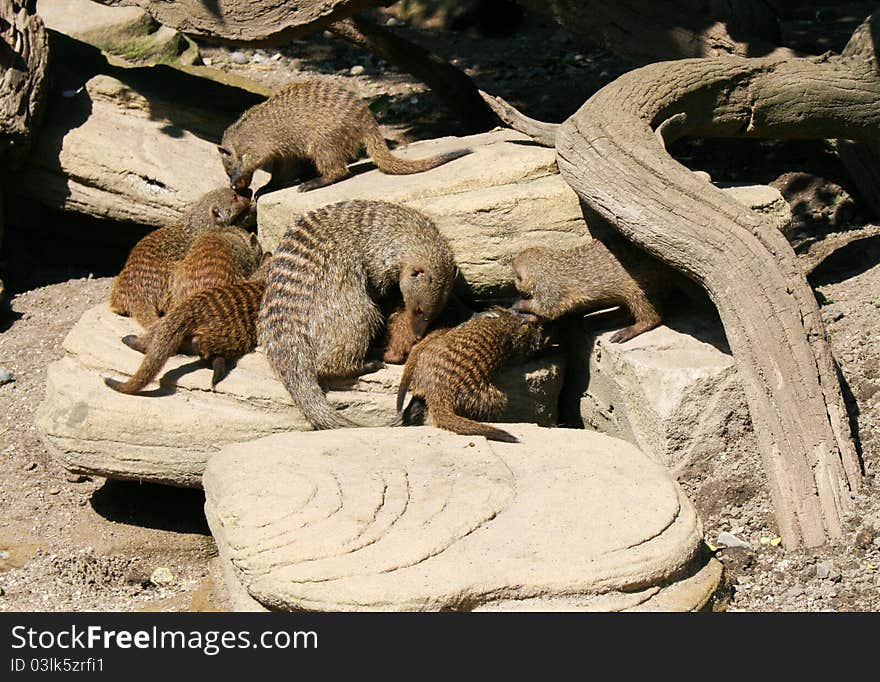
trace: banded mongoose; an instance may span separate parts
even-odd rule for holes
[[[388,316],[383,343],[383,362],[391,364],[404,364],[412,348],[420,340],[414,333],[406,317],[404,308],[398,308]],[[453,294],[449,298],[447,305],[431,324],[428,330],[445,329],[453,327],[469,319],[473,313],[458,297]]]
[[[230,226],[246,215],[250,204],[249,194],[242,195],[229,188],[220,188],[207,193],[188,208],[181,220],[171,225],[154,230],[135,244],[113,286],[109,300],[109,308],[117,314],[133,316],[145,329],[166,312],[171,274],[176,262],[185,256],[196,236],[207,231]]]
[[[620,306],[630,311],[635,323],[611,335],[610,342],[622,343],[659,325],[662,320],[659,304],[670,287],[674,273],[669,267],[632,247],[621,244],[615,246],[613,253],[601,240],[593,239],[588,244],[565,250],[559,250],[541,247],[528,248],[517,255],[512,265],[516,287],[522,297],[513,307],[518,310],[536,315],[547,320],[553,320],[572,312],[595,310],[605,307]]]
[[[226,376],[230,362],[254,350],[256,346],[256,323],[260,302],[265,289],[265,269],[261,268],[250,280],[203,290],[185,299],[151,327],[145,334],[138,336],[130,335],[122,339],[125,344],[145,355],[140,367],[129,380],[123,382],[107,377],[104,382],[116,391],[129,394],[137,393],[152,381],[185,340],[191,339],[194,350],[212,366],[213,371],[211,383],[212,389]]]
[[[326,186],[349,175],[348,164],[364,146],[378,168],[388,174],[410,174],[425,171],[467,154],[466,150],[415,160],[406,160],[391,154],[373,113],[361,98],[346,88],[326,78],[310,78],[289,85],[264,101],[246,110],[238,120],[225,130],[219,149],[223,165],[233,187],[240,190],[249,187],[255,170],[262,168],[272,172],[271,187],[277,189],[282,179],[293,174],[307,161],[313,164],[319,176],[299,185],[300,192]]]
[[[200,291],[214,287],[237,283],[248,279],[259,267],[264,255],[256,234],[236,227],[208,232],[199,235],[195,238],[185,257],[175,264],[170,277],[169,296],[165,309],[170,310],[186,298]]]
[[[440,329],[428,335],[413,348],[405,365],[397,397],[398,417],[394,424],[420,423],[426,409],[429,422],[433,425],[462,435],[483,436],[487,439],[513,443],[519,441],[507,431],[479,422],[495,420],[506,406],[507,396],[491,383],[503,367],[522,363],[545,347],[548,339],[537,317],[504,308],[494,308],[450,329]],[[404,411],[403,404],[408,391],[412,392],[412,400]]]
[[[319,383],[331,378],[354,377],[364,373],[366,353],[383,320],[376,301],[385,298],[398,286],[403,298],[406,319],[415,336],[421,338],[431,321],[444,309],[456,274],[455,260],[446,241],[430,218],[413,209],[387,202],[358,200],[333,204],[301,216],[285,232],[269,266],[267,287],[258,322],[258,340],[297,406],[316,430],[357,425],[339,415],[328,403]]]

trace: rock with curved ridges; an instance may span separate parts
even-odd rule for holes
[[[142,331],[132,319],[115,315],[103,304],[88,310],[64,340],[65,357],[49,366],[46,398],[37,410],[36,427],[51,454],[64,467],[74,472],[120,479],[140,480],[199,488],[206,461],[224,446],[279,432],[311,429],[260,351],[246,355],[212,392],[210,388],[211,370],[197,357],[177,355],[169,360],[159,377],[165,387],[147,386],[146,395],[123,395],[104,385],[103,377],[127,378],[137,370],[143,356],[121,343],[121,337]],[[511,368],[502,375],[498,385],[511,396],[503,420],[554,424],[562,379],[562,365],[560,357],[551,354],[520,367]],[[354,422],[371,426],[388,424],[395,416],[395,397],[403,367],[389,366],[328,393],[328,401]]]
[[[705,607],[718,586],[721,566],[701,559],[702,526],[692,505],[663,466],[654,462],[628,443],[592,432],[505,424],[521,444],[496,443],[422,427],[401,431],[384,428],[279,434],[226,448],[210,460],[205,474],[206,512],[238,608],[330,611],[373,610],[607,610],[642,609],[687,610]],[[252,601],[242,597],[242,586]]]

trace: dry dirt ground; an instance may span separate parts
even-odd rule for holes
[[[70,243],[70,236],[88,228],[69,216],[49,216],[42,222],[60,221],[59,228],[35,238],[20,227],[10,229],[0,255],[0,267],[12,299],[0,312],[0,369],[13,372],[13,380],[0,386],[0,609],[9,611],[92,610],[209,610],[224,607],[213,586],[209,568],[216,551],[202,512],[203,496],[200,492],[71,476],[53,462],[34,431],[33,414],[44,394],[47,365],[62,355],[61,342],[81,313],[108,296],[112,278],[138,233],[130,230],[121,249],[96,251],[94,236],[85,249]],[[681,480],[703,516],[707,544],[717,546],[719,533],[727,531],[750,543],[751,549],[718,550],[731,581],[728,611],[797,611],[842,610],[880,611],[880,326],[880,244],[875,238],[837,255],[812,277],[844,381],[853,425],[865,466],[864,486],[841,539],[817,550],[793,551],[779,544],[759,460],[734,451]],[[561,121],[587,97],[626,68],[603,52],[582,50],[561,28],[531,21],[510,37],[488,37],[477,31],[422,30],[405,24],[396,29],[465,69],[483,89],[505,96],[535,117]],[[388,138],[402,141],[456,133],[456,125],[421,84],[392,67],[327,36],[276,50],[239,50],[204,45],[202,54],[215,65],[276,86],[302,74],[318,72],[342,79],[372,101]],[[795,209],[797,242],[806,243],[829,230],[839,231],[866,222],[865,212],[827,145],[691,141],[678,146],[673,153],[690,167],[709,171],[714,180],[768,182],[780,187]],[[835,49],[831,31],[809,32],[809,20],[789,22],[788,35],[806,45]],[[836,35],[845,36],[858,16],[836,12]]]

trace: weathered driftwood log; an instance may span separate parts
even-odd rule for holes
[[[480,96],[474,83],[465,73],[423,48],[400,37],[362,16],[358,16],[330,25],[329,30],[344,39],[367,50],[413,75],[425,83],[444,104],[464,125],[464,132],[475,133],[491,129],[495,123],[492,113]]]
[[[48,39],[43,23],[35,11],[36,0],[6,0],[0,4],[0,165],[4,171],[11,171],[20,164],[28,153],[34,131],[38,127],[46,99],[46,73],[49,55]]]
[[[630,240],[703,285],[718,308],[746,395],[762,455],[779,529],[787,546],[816,546],[841,534],[841,520],[861,482],[861,468],[852,440],[835,366],[816,301],[785,237],[757,215],[706,184],[667,154],[664,145],[684,135],[780,138],[839,138],[874,142],[880,129],[880,78],[870,62],[850,58],[746,59],[728,57],[684,60],[654,64],[629,72],[601,90],[555,130],[556,157],[563,177],[580,196],[588,221],[607,223]],[[511,114],[490,97],[486,98],[500,116]],[[516,128],[520,124],[515,115],[507,120]]]
[[[300,0],[294,3],[287,0],[179,0],[175,2],[157,2],[153,0],[95,0],[106,5],[136,5],[144,8],[160,23],[192,36],[216,39],[232,44],[279,45],[310,34],[367,8],[390,4],[389,0]]]
[[[616,0],[517,0],[522,4],[536,11],[551,15],[555,20],[576,36],[591,44],[598,44],[609,51],[635,64],[645,64],[660,60],[731,55],[755,57],[775,53],[780,42],[778,19],[766,0],[743,0],[736,2],[707,2],[703,0]]]

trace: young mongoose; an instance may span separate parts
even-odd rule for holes
[[[364,146],[380,170],[389,174],[410,174],[428,170],[466,154],[462,151],[411,161],[392,155],[381,133],[374,115],[364,101],[354,93],[328,79],[310,78],[287,86],[263,102],[252,107],[225,131],[219,149],[223,165],[233,187],[240,189],[249,188],[254,172],[260,168],[271,170],[273,188],[279,184],[279,180],[302,166],[304,161],[312,162],[319,176],[299,185],[300,192],[326,186],[349,175],[348,164]]]
[[[432,425],[464,435],[483,436],[488,439],[506,442],[518,442],[516,438],[504,430],[475,421],[490,421],[498,417],[507,403],[507,396],[491,383],[503,367],[523,362],[546,346],[547,338],[537,318],[508,309],[494,308],[489,311],[475,315],[470,320],[450,329],[440,329],[428,335],[413,348],[405,366],[397,396],[398,424],[419,423],[426,407],[428,419]],[[403,402],[409,389],[413,397],[408,407],[403,411]]]
[[[457,271],[451,249],[430,218],[413,209],[382,201],[350,201],[330,205],[301,216],[285,232],[269,266],[267,286],[258,322],[258,337],[272,365],[305,417],[318,430],[356,425],[339,415],[327,402],[319,382],[336,377],[353,377],[363,373],[366,353],[383,320],[377,303],[398,287],[403,298],[406,319],[416,337],[421,337],[431,322],[445,306]]]
[[[221,188],[207,193],[189,207],[179,222],[155,230],[144,237],[133,247],[124,266],[114,282],[109,301],[109,307],[116,314],[133,316],[145,329],[166,311],[171,274],[176,262],[184,257],[196,236],[210,230],[228,227],[245,215],[250,204],[249,196],[240,194],[229,188]]]
[[[658,304],[669,288],[674,274],[670,268],[634,248],[621,244],[615,245],[613,253],[602,241],[594,239],[585,245],[565,250],[536,247],[528,248],[517,255],[512,265],[516,287],[522,297],[513,307],[518,310],[536,315],[547,320],[553,320],[572,312],[594,310],[604,307],[621,306],[629,311],[634,319],[633,324],[618,331],[610,338],[611,342],[622,343],[659,325],[662,319]]]
[[[386,329],[383,341],[383,362],[391,364],[404,364],[412,348],[419,340],[406,317],[405,308],[398,308],[389,315],[386,324]],[[430,325],[430,331],[451,328],[469,319],[474,313],[452,293],[449,298],[447,305],[444,309]]]
[[[208,232],[199,235],[194,239],[187,255],[175,264],[170,277],[169,298],[164,309],[169,310],[193,294],[206,289],[241,282],[250,277],[259,267],[263,257],[263,252],[255,234],[236,227]]]
[[[128,381],[123,382],[105,377],[105,384],[117,391],[128,394],[137,393],[153,380],[186,339],[192,339],[192,344],[197,353],[213,366],[212,389],[224,378],[228,370],[228,363],[254,350],[256,346],[256,320],[261,299],[265,289],[265,279],[256,277],[250,280],[203,290],[185,299],[141,336],[126,336],[123,341],[127,346],[146,354],[139,368]]]

